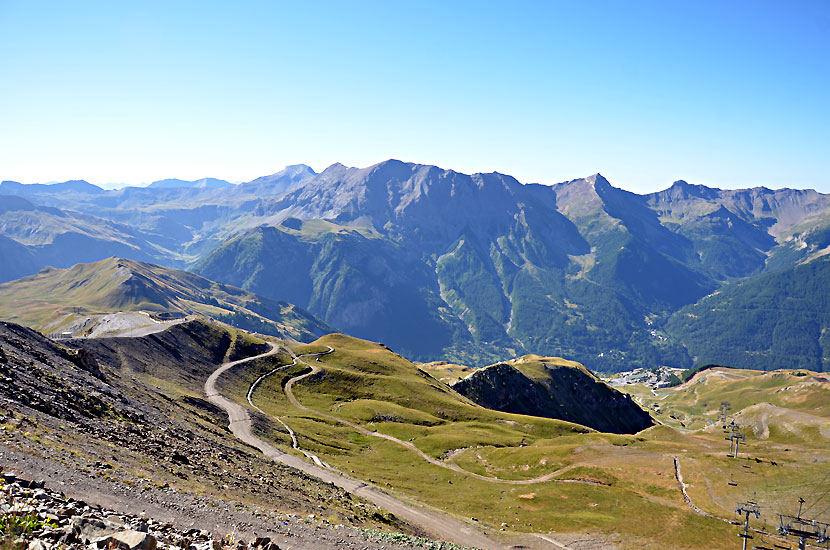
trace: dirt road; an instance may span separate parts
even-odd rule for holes
[[[454,463],[436,459],[426,454],[411,442],[402,440],[393,436],[375,431],[371,431],[344,419],[306,407],[297,399],[292,390],[294,384],[323,370],[318,365],[301,361],[301,357],[293,354],[295,366],[299,361],[311,368],[310,372],[291,378],[287,383],[284,389],[285,394],[291,404],[300,409],[347,426],[364,435],[387,440],[406,448],[427,462],[436,466],[447,469],[487,482],[511,485],[531,485],[548,481],[561,482],[594,483],[577,480],[560,480],[555,478],[579,465],[570,465],[534,478],[522,480],[512,480],[478,474],[464,469]],[[249,391],[249,401],[253,407],[251,395],[259,379],[251,387]],[[328,345],[329,351],[318,354],[308,354],[311,355],[325,355],[335,351]]]
[[[278,351],[278,346],[271,343],[271,349],[263,355],[224,364],[211,374],[205,384],[205,392],[209,400],[226,411],[229,417],[231,432],[240,440],[258,449],[271,459],[293,467],[326,482],[331,483],[365,499],[415,525],[439,539],[489,550],[502,550],[507,547],[487,537],[472,526],[462,521],[432,510],[402,501],[345,474],[311,464],[300,458],[283,452],[253,434],[250,416],[244,407],[220,395],[216,389],[216,381],[222,373],[244,362],[274,354]]]

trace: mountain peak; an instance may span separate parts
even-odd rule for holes
[[[215,189],[229,187],[234,185],[221,179],[207,177],[191,181],[171,178],[155,181],[150,184],[147,188],[161,189],[184,188]]]
[[[303,174],[316,175],[316,172],[309,166],[305,164],[300,163],[300,164],[287,165],[281,172],[287,174]]]
[[[676,200],[692,198],[713,199],[718,191],[703,185],[695,184],[691,184],[684,180],[677,180],[667,189],[648,196],[656,196],[662,199]]]
[[[245,183],[241,184],[241,188],[251,190],[255,188],[257,193],[261,195],[278,195],[294,189],[305,183],[309,179],[317,175],[315,171],[305,164],[296,164],[287,166],[282,170],[272,174],[260,177]]]
[[[596,187],[598,186],[604,188],[609,187],[613,187],[608,180],[598,172],[586,178]]]

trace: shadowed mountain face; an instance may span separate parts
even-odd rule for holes
[[[556,358],[546,358],[535,356],[526,356],[506,363],[499,363],[479,370],[454,384],[453,389],[481,406],[505,412],[560,419],[587,426],[603,432],[634,434],[655,424],[651,417],[628,396],[610,387],[598,380],[581,365]]]
[[[754,278],[725,286],[721,291],[705,298],[698,303],[683,308],[673,315],[667,324],[667,329],[672,336],[685,343],[698,364],[723,363],[732,366],[765,370],[785,368],[799,368],[821,371],[830,371],[830,256],[825,256],[791,269],[767,273]]]
[[[467,175],[435,167],[390,160],[361,170],[336,164],[317,175],[303,164],[236,186],[217,188],[92,190],[82,185],[23,186],[35,208],[58,207],[131,229],[150,249],[117,237],[162,264],[191,266],[197,273],[276,299],[290,300],[346,332],[386,343],[418,360],[442,359],[471,364],[491,363],[504,357],[532,353],[572,357],[598,371],[657,365],[690,366],[693,360],[679,331],[665,332],[665,323],[674,312],[718,290],[725,284],[791,268],[820,256],[830,247],[830,197],[812,191],[755,189],[726,191],[678,182],[659,194],[639,195],[615,188],[600,174],[551,186],[524,184],[499,173]],[[15,220],[0,232],[15,242],[0,241],[0,252],[15,257],[8,270],[17,273],[44,265],[38,251],[11,252],[33,228]],[[22,186],[3,183],[0,192],[13,192]]]

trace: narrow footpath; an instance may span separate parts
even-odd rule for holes
[[[390,512],[405,521],[417,526],[438,539],[488,550],[504,550],[505,546],[494,541],[469,524],[436,511],[407,503],[361,481],[334,470],[325,468],[307,462],[299,457],[285,453],[253,434],[250,416],[244,407],[220,395],[216,389],[216,383],[221,374],[240,364],[277,353],[279,347],[272,342],[270,351],[257,356],[237,361],[225,363],[210,375],[205,384],[205,393],[209,401],[225,410],[229,417],[229,427],[234,436],[245,443],[254,447],[273,460],[290,466],[326,482],[334,484],[350,493],[361,497]]]
[[[321,366],[303,361],[289,349],[294,359],[293,366],[300,362],[311,368],[310,372],[291,378],[285,385],[284,392],[290,403],[297,408],[313,414],[345,425],[364,435],[388,440],[401,446],[416,454],[425,461],[436,466],[457,472],[467,476],[487,482],[511,485],[530,485],[549,481],[571,483],[597,484],[593,482],[578,480],[562,480],[554,478],[578,466],[579,465],[570,465],[534,478],[522,480],[503,479],[493,476],[487,476],[466,470],[452,462],[441,461],[426,454],[411,442],[400,439],[380,432],[368,430],[358,425],[339,417],[312,409],[299,402],[292,390],[294,384],[321,371]],[[249,390],[249,402],[253,405],[250,398],[255,387],[260,381],[279,369],[276,369],[270,373],[265,375],[255,382]],[[307,355],[326,355],[335,351],[328,345],[329,350],[321,353]],[[281,419],[277,419],[284,425]],[[302,452],[307,453],[298,448]]]

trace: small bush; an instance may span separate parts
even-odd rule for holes
[[[0,517],[0,533],[4,535],[9,535],[13,536],[20,535],[29,535],[47,526],[54,527],[58,526],[48,520],[44,520],[34,513],[30,513],[25,515],[20,515],[6,514]]]

